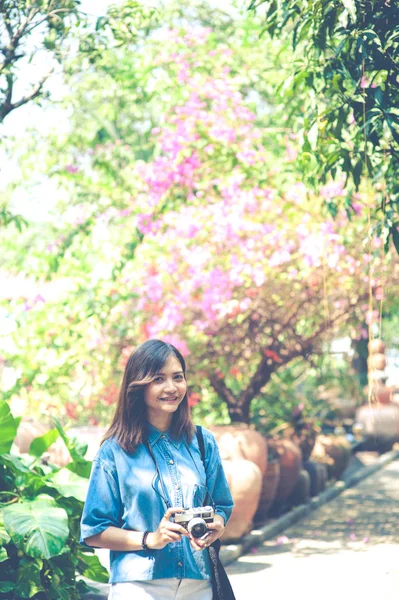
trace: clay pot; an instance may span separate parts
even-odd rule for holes
[[[384,354],[385,352],[385,345],[383,341],[379,339],[374,339],[369,341],[368,346],[369,354]]]
[[[366,438],[371,437],[383,441],[399,441],[399,405],[393,404],[383,404],[372,406],[366,405],[359,408],[356,414],[356,419],[363,427],[363,434]]]
[[[303,460],[308,460],[315,444],[316,438],[320,430],[310,422],[304,424],[303,427],[296,429],[294,427],[290,426],[283,430],[282,434],[284,438],[289,439],[301,450]]]
[[[292,507],[297,506],[304,504],[309,501],[310,497],[310,489],[311,483],[309,474],[306,470],[302,469],[299,474],[297,480],[293,489],[288,499],[287,504]]]
[[[331,402],[331,407],[338,416],[347,419],[352,418],[355,416],[357,405],[356,399],[352,398],[341,398],[337,397]]]
[[[325,489],[327,480],[327,465],[308,460],[303,463],[303,468],[308,472],[310,479],[310,495],[313,497],[319,495]]]
[[[343,436],[325,435],[319,435],[316,441],[315,447],[310,459],[316,462],[321,462],[327,465],[329,477],[339,479],[348,465],[352,452],[351,444]],[[323,455],[327,456],[329,460],[323,460]]]
[[[225,542],[239,539],[251,530],[254,516],[258,506],[262,485],[262,474],[258,466],[251,461],[240,458],[232,460],[226,459],[222,461],[225,473],[227,478],[234,502],[234,508],[223,535],[221,539]]]
[[[387,386],[380,382],[376,381],[372,384],[371,392],[372,396],[371,395],[372,401],[383,404],[389,404],[393,401],[393,396],[394,388]],[[367,386],[364,390],[368,397],[369,391],[369,387]]]
[[[50,428],[32,417],[23,417],[18,427],[17,434],[14,440],[14,444],[16,445],[18,449],[21,454],[28,453],[30,446],[31,442],[36,438],[41,436],[45,434]]]
[[[278,454],[280,466],[280,476],[274,501],[270,509],[270,514],[282,514],[285,504],[295,485],[301,469],[302,458],[300,449],[291,440],[279,438],[268,441],[269,446]]]
[[[262,522],[266,520],[270,506],[271,506],[275,498],[280,476],[280,464],[278,460],[268,461],[266,473],[263,475],[262,486],[257,510],[254,518],[255,522]]]
[[[236,423],[229,425],[210,426],[209,428],[214,435],[218,445],[222,459],[233,459],[242,458],[251,461],[257,465],[263,476],[266,472],[267,466],[267,443],[265,438],[257,431],[250,428],[246,423]]]
[[[72,461],[71,457],[67,448],[64,442],[61,438],[58,438],[48,449],[43,455],[42,459],[59,467],[63,467]]]
[[[107,430],[107,427],[93,426],[79,426],[70,428],[67,432],[68,436],[77,438],[80,442],[88,444],[88,448],[84,458],[87,460],[93,460],[100,446],[102,440]]]
[[[367,360],[369,370],[373,370],[382,371],[385,369],[386,365],[386,359],[385,355],[380,353],[375,353],[377,354],[373,354],[369,355],[368,362]]]

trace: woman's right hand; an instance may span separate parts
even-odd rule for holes
[[[164,516],[160,522],[158,528],[155,532],[150,532],[147,537],[147,546],[151,549],[162,549],[169,543],[179,541],[183,535],[189,537],[187,530],[182,526],[169,520],[173,514],[177,512],[182,512],[186,509],[179,507],[171,507],[166,511]]]

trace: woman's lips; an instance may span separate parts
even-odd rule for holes
[[[176,396],[168,398],[159,398],[160,401],[164,402],[173,403],[178,401],[178,397]]]

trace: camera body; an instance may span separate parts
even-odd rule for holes
[[[195,507],[190,509],[186,509],[182,512],[174,513],[173,518],[174,522],[179,524],[186,528],[189,533],[195,538],[201,538],[208,532],[207,523],[212,523],[214,520],[214,509],[210,506],[204,506],[202,507]]]

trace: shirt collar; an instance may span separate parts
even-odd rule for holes
[[[147,437],[148,441],[152,447],[161,439],[165,438],[173,445],[178,449],[180,448],[182,440],[181,439],[177,439],[172,438],[170,434],[170,430],[164,431],[159,430],[149,423],[148,424],[148,430]]]

